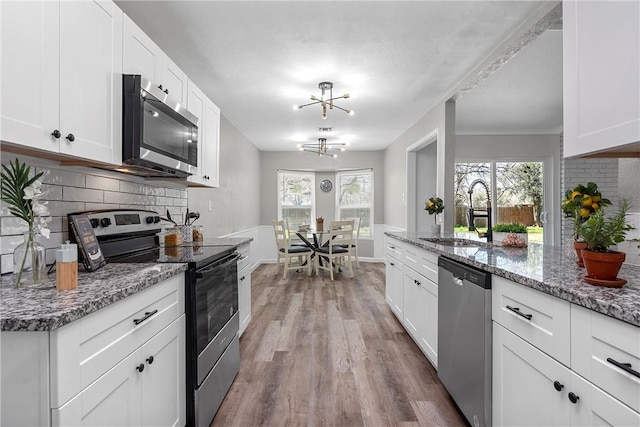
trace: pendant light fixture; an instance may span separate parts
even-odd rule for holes
[[[321,91],[321,97],[317,98],[315,95],[311,95],[310,99],[315,102],[304,104],[293,105],[293,110],[298,110],[310,105],[320,104],[322,109],[322,119],[327,120],[327,109],[333,109],[334,107],[343,111],[350,115],[354,114],[353,110],[346,109],[334,104],[334,100],[339,99],[346,99],[350,97],[348,93],[334,98],[332,92],[333,86],[333,82],[319,82],[318,87]],[[327,90],[328,92],[328,98],[325,98]]]
[[[338,155],[333,153],[347,150],[346,149],[347,143],[327,143],[326,138],[318,138],[318,143],[304,144],[298,144],[299,151],[305,151],[315,153],[321,156],[330,156],[336,158]]]

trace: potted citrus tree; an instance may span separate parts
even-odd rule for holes
[[[444,208],[444,204],[442,199],[438,197],[431,197],[425,204],[425,210],[431,215],[435,214],[434,221],[434,225],[431,226],[431,233],[436,234],[440,234],[440,226],[437,222],[437,215],[443,212]]]
[[[562,209],[565,217],[572,219],[572,232],[573,244],[577,257],[577,263],[580,267],[584,267],[582,256],[582,251],[587,245],[581,235],[582,225],[589,219],[591,215],[597,212],[603,207],[611,204],[610,200],[603,197],[596,184],[592,182],[588,182],[586,186],[579,184],[575,188],[566,190],[565,194],[565,198],[562,203]]]
[[[587,243],[587,248],[582,250],[582,254],[587,274],[583,279],[588,283],[605,286],[617,287],[625,284],[626,280],[617,278],[617,275],[626,257],[625,252],[614,251],[609,248],[624,240],[627,232],[633,228],[626,219],[630,203],[624,198],[620,204],[618,211],[612,215],[606,216],[606,209],[601,209],[589,217],[582,225],[580,230],[582,238]]]
[[[493,241],[502,244],[503,246],[522,247],[526,247],[528,243],[528,235],[526,226],[518,223],[511,223],[509,224],[497,224],[492,227],[493,233]]]

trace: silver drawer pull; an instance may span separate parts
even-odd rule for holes
[[[611,358],[606,358],[607,362],[612,364],[617,367],[634,376],[640,378],[640,372],[636,371],[637,370],[632,369],[632,365],[629,363],[622,363],[615,360]]]
[[[506,308],[522,317],[526,318],[527,320],[531,320],[532,316],[532,314],[526,314],[521,312],[519,307],[512,307],[508,305],[507,304]]]
[[[141,318],[137,319],[133,319],[134,324],[137,325],[145,321],[158,312],[158,310],[156,309],[150,312],[145,312],[145,315]]]

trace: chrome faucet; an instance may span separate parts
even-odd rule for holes
[[[469,231],[476,231],[475,225],[474,223],[476,218],[487,218],[487,232],[483,234],[478,231],[478,237],[486,237],[487,242],[492,242],[492,230],[491,207],[490,191],[486,182],[480,179],[477,179],[471,183],[468,192],[470,200],[467,218]],[[476,211],[473,207],[472,197],[473,189],[478,184],[483,186],[486,192],[487,198],[487,205],[485,211]]]

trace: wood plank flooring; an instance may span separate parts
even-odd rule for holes
[[[252,321],[240,339],[241,369],[211,425],[222,426],[467,426],[466,421],[457,409],[430,364],[386,305],[384,294],[384,263],[360,263],[352,280],[343,272],[331,283],[328,273],[322,272],[318,277],[290,271],[286,281],[274,275],[275,265],[262,265],[252,273]]]

